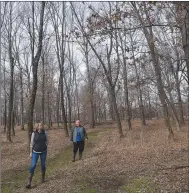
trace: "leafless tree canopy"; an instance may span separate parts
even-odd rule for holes
[[[109,121],[116,121],[119,134],[123,136],[122,120],[127,121],[128,129],[132,130],[131,119],[141,119],[141,126],[145,128],[148,119],[164,118],[169,137],[174,139],[173,124],[180,130],[187,119],[189,78],[189,3],[155,2],[25,2],[1,2],[1,60],[0,77],[2,81],[0,93],[2,103],[1,114],[1,124],[7,135],[7,140],[11,142],[11,134],[15,135],[14,127],[19,124],[22,130],[28,129],[29,140],[33,129],[33,124],[39,120],[43,121],[50,130],[53,122],[63,129],[68,137],[72,122],[77,119],[93,128],[98,124]]]

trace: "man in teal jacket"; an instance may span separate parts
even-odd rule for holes
[[[75,125],[72,129],[71,133],[71,137],[70,139],[73,143],[73,160],[71,161],[75,162],[76,155],[79,148],[79,158],[81,161],[82,157],[82,154],[84,150],[85,143],[85,139],[86,140],[88,139],[86,130],[82,125],[81,127],[80,122],[78,119],[75,123]]]

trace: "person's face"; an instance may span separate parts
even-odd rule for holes
[[[42,122],[41,124],[40,122],[38,126],[39,130],[42,130],[43,126]]]
[[[75,123],[76,126],[80,126],[80,121],[78,119]]]

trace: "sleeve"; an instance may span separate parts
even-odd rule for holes
[[[87,140],[88,138],[88,137],[86,129],[83,127],[84,131],[84,135]]]
[[[32,153],[32,151],[34,143],[34,132],[33,132],[31,137],[30,146],[30,153]]]
[[[72,127],[70,138],[70,141],[73,141],[73,133],[74,127]]]
[[[45,130],[46,140],[46,145],[48,146],[49,139],[48,138],[48,134]]]

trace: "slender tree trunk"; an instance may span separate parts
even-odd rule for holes
[[[60,112],[60,106],[59,108],[60,100],[60,96],[59,89],[60,91],[60,86],[59,85],[61,84],[58,84],[58,87],[56,101],[56,111],[57,125],[59,129]]]
[[[108,94],[109,92],[108,99],[109,110],[108,113],[109,111],[109,116],[112,121],[115,121],[115,114],[114,107],[112,101],[111,91],[111,87],[108,83],[107,90]]]
[[[148,99],[147,98],[148,102],[148,113],[149,117],[148,115],[149,119],[150,120],[153,118],[151,117],[155,115],[152,115],[152,107],[151,102],[150,93],[148,90],[148,97],[147,95]]]
[[[115,112],[115,116],[118,127],[118,132],[119,130],[120,137],[123,137],[122,127],[120,118],[117,105],[115,92],[115,88],[112,87],[111,90],[112,102]]]
[[[67,87],[66,91],[67,89],[66,93],[67,91],[67,98],[68,112],[68,127],[70,131],[71,129],[71,102],[70,89],[67,84],[65,79],[66,89]]]
[[[171,126],[170,119],[168,111],[167,101],[167,97],[165,92],[164,89],[161,75],[161,71],[159,63],[159,60],[155,49],[154,38],[153,34],[152,27],[149,27],[149,32],[145,27],[145,25],[143,20],[141,16],[136,7],[136,6],[135,2],[132,2],[132,4],[137,14],[139,21],[141,22],[144,34],[148,43],[149,48],[151,52],[151,55],[154,68],[155,72],[156,79],[158,91],[158,93],[161,103],[163,107],[163,110],[165,123],[169,133],[169,138],[174,140],[174,134]],[[144,6],[146,15],[149,23],[150,23],[150,20],[146,11],[145,1],[143,4]]]
[[[45,119],[44,115],[45,111],[45,60],[44,55],[43,53],[42,60],[42,123],[45,124]]]
[[[21,122],[21,129],[23,132],[24,128],[24,106],[23,91],[23,77],[22,68],[20,68],[20,108]]]
[[[85,53],[86,65],[87,71],[88,85],[89,99],[90,103],[89,114],[89,120],[90,128],[94,128],[95,126],[94,113],[93,96],[93,84],[92,82],[90,69],[89,62],[88,53],[89,55],[88,44],[89,43],[85,42]]]
[[[143,101],[142,96],[142,92],[141,87],[139,74],[137,68],[136,61],[134,53],[133,40],[131,32],[130,33],[131,42],[132,46],[132,50],[133,62],[135,69],[135,71],[137,79],[137,86],[138,96],[139,100],[138,100],[139,102],[140,116],[142,123],[142,125],[146,125],[146,123],[144,109]]]
[[[10,143],[12,141],[11,138],[11,123],[12,119],[13,105],[14,95],[13,97],[14,93],[14,59],[12,55],[12,32],[11,34],[12,30],[12,2],[10,2],[10,12],[9,29],[8,35],[9,49],[9,54],[10,70],[10,81],[9,96],[8,119],[7,135],[7,139]]]
[[[171,85],[170,80],[168,75],[167,78],[167,82],[169,86],[168,85],[167,91],[170,99],[168,99],[167,95],[166,97],[167,103],[168,103],[171,109],[173,119],[175,122],[178,130],[179,130],[181,129],[180,124],[179,118],[177,113],[176,108],[174,104],[174,100],[171,92]]]
[[[75,75],[75,79],[76,91],[75,89],[76,95],[76,103],[77,115],[77,119],[80,120],[80,110],[79,103],[79,99],[78,86],[76,78],[76,73]]]
[[[179,120],[181,125],[185,125],[184,116],[182,102],[182,100],[180,86],[179,74],[179,70],[181,65],[180,64],[179,57],[179,53],[177,49],[176,44],[175,46],[176,54],[178,62],[177,60],[177,68],[175,76],[176,86],[177,94],[178,106],[179,116]]]
[[[28,140],[30,144],[31,137],[33,130],[33,114],[35,102],[36,94],[37,90],[38,76],[37,78],[38,65],[40,58],[42,49],[43,31],[43,21],[45,5],[45,2],[42,2],[41,9],[40,18],[39,35],[38,47],[37,52],[35,56],[32,60],[32,67],[33,79],[32,88],[29,100],[28,113],[27,111],[28,127]]]
[[[48,90],[47,98],[48,97],[47,101],[48,99],[48,129],[50,129],[52,124],[50,123],[52,123],[51,118],[51,113],[50,100],[50,94]]]
[[[14,130],[15,126],[15,110],[13,109],[11,113],[11,127],[12,135],[15,136],[15,128]]]
[[[177,81],[176,85],[178,100],[178,107],[179,111],[180,123],[181,125],[185,125],[184,117],[183,108],[181,95],[180,86]]]
[[[188,9],[189,5],[189,2],[178,2],[177,13],[178,15],[182,17],[181,20],[180,22],[179,20],[180,30],[181,28],[182,43],[185,55],[187,70],[188,86],[188,93],[189,91],[189,7]],[[189,110],[189,92],[188,94],[188,103],[187,105]]]
[[[6,133],[7,123],[7,103],[6,94],[5,92],[5,96],[4,109],[4,133]]]
[[[78,23],[80,26],[82,30],[82,32],[84,36],[89,44],[95,55],[98,59],[102,66],[106,76],[108,83],[110,87],[110,92],[111,98],[113,105],[116,119],[118,130],[121,138],[122,137],[123,137],[122,127],[119,113],[116,101],[115,87],[119,73],[117,71],[117,77],[114,82],[113,82],[111,74],[111,64],[110,59],[112,51],[113,41],[113,36],[111,33],[110,36],[111,36],[110,41],[110,49],[107,48],[107,57],[108,63],[107,61],[108,69],[107,68],[101,57],[99,55],[94,47],[90,41],[90,40],[85,31],[80,21],[73,5],[70,2],[73,11]]]
[[[67,126],[67,119],[65,107],[64,100],[64,90],[63,83],[64,85],[63,80],[63,74],[61,71],[60,76],[60,94],[61,106],[62,114],[62,118],[64,125],[65,135],[68,136],[69,136]]]
[[[10,66],[11,70],[11,76],[10,76],[11,78],[10,83],[9,98],[9,105],[8,109],[9,107],[8,114],[8,120],[7,135],[7,139],[10,143],[11,141],[11,130],[12,116],[13,108],[14,92],[13,88],[14,90],[14,77],[13,79],[14,73],[14,59],[12,58],[12,54],[10,54],[10,62],[11,68]]]
[[[128,83],[127,70],[126,55],[123,45],[123,43],[121,35],[120,36],[121,42],[121,46],[123,61],[123,73],[124,89],[124,96],[125,100],[126,114],[126,119],[128,123],[129,130],[132,130],[131,117],[131,113],[129,101]],[[126,33],[125,36],[126,38]]]
[[[4,100],[5,98],[4,103],[4,131],[6,134],[7,126],[7,101],[6,86],[6,81],[5,76],[6,78],[5,73],[5,61],[4,63],[4,69],[3,73],[4,77],[4,94],[5,92],[4,96]]]

